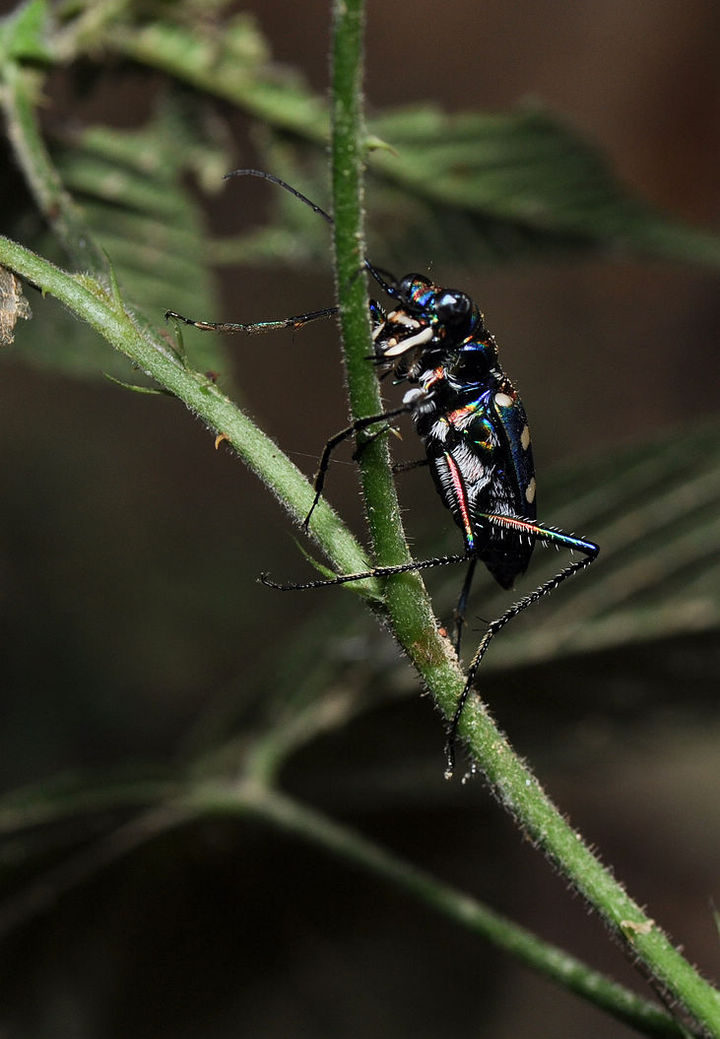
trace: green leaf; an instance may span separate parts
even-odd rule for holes
[[[401,225],[403,243],[412,242],[421,255],[466,262],[469,255],[485,260],[559,248],[580,251],[612,251],[720,266],[720,238],[673,220],[631,194],[617,179],[602,153],[547,111],[537,108],[497,115],[470,112],[450,115],[428,105],[388,112],[370,123],[372,132],[390,144],[396,154],[373,150],[369,169],[382,188],[378,198],[370,191],[371,215],[380,217],[384,228]]]
[[[555,115],[537,105],[508,113],[446,112],[429,102],[382,112],[369,121],[365,144],[368,154],[368,197],[371,255],[393,266],[432,259],[436,263],[497,262],[498,258],[541,256],[556,250],[662,258],[720,267],[720,239],[661,213],[626,189],[612,171],[603,153]],[[197,16],[197,8],[188,3],[158,10],[158,17],[134,24],[127,18],[97,27],[103,44],[176,80],[232,103],[264,129],[256,143],[264,155],[260,164],[321,202],[328,200],[326,160],[330,124],[325,99],[313,92],[296,72],[272,62],[268,44],[249,14],[227,17],[222,24]],[[285,215],[301,204],[284,200],[277,205],[278,220],[270,227],[221,245],[224,262],[303,264],[328,254],[326,229],[310,220],[301,246],[287,245],[288,232],[296,223]],[[82,13],[78,19],[74,47],[87,47]],[[65,37],[72,45],[74,26],[70,20]]]
[[[620,182],[602,152],[548,111],[535,107],[508,114],[459,113],[451,116],[434,106],[420,105],[382,113],[369,122],[367,199],[371,254],[377,262],[405,269],[409,262],[467,266],[468,262],[495,262],[562,252],[651,257],[720,268],[720,237],[677,221],[641,200]],[[324,157],[312,147],[278,131],[266,145],[265,166],[325,206],[328,198]],[[327,237],[323,222],[292,214],[302,206],[294,199],[277,201],[272,229],[302,228],[305,253],[321,256]],[[278,261],[293,260],[285,252]]]
[[[227,167],[229,160],[222,141],[202,132],[202,114],[185,100],[164,98],[155,117],[139,131],[125,131],[102,126],[89,128],[59,142],[54,156],[61,178],[79,205],[92,236],[104,249],[125,299],[144,314],[151,325],[164,328],[164,313],[168,308],[200,315],[213,315],[217,310],[202,215],[183,179],[189,167],[198,171],[203,163],[214,170]],[[55,310],[51,328],[46,326],[26,351],[34,361],[69,373],[97,376],[105,369],[126,382],[129,367],[120,357],[110,359],[98,353],[97,337],[86,328],[75,327]],[[198,335],[189,343],[192,362],[200,369],[229,372],[225,341],[220,336]]]
[[[427,260],[449,263],[543,255],[552,250],[656,257],[720,267],[720,239],[661,213],[627,190],[614,174],[602,152],[556,116],[537,105],[509,113],[445,112],[434,104],[425,103],[384,111],[367,122],[368,200],[372,255],[392,265]],[[155,9],[158,17],[133,24],[128,17],[96,26],[103,44],[196,89],[230,102],[264,128],[257,143],[264,156],[261,164],[322,202],[328,199],[326,161],[330,122],[325,99],[312,91],[297,73],[272,62],[268,44],[251,16],[243,13],[225,18],[221,25],[209,18],[199,18],[193,3]],[[233,240],[225,246],[225,257],[241,262],[273,262],[284,262],[306,263],[308,255],[327,255],[325,228],[311,227],[302,248],[290,250],[276,239],[291,227],[283,220],[252,239]],[[89,42],[83,34],[87,11],[67,25],[66,40],[81,51]],[[282,202],[277,213],[288,211]]]
[[[243,12],[230,16],[221,25],[207,17],[184,17],[182,9],[163,11],[164,17],[144,22],[139,26],[121,25],[104,40],[106,44],[136,61],[158,69],[184,83],[234,103],[257,119],[311,141],[323,148],[327,143],[329,123],[325,99],[311,91],[297,73],[270,61],[269,48],[252,15]]]
[[[45,39],[48,14],[48,8],[45,0],[29,0],[0,21],[0,52],[3,56],[3,67],[8,59],[20,62],[24,61],[49,62],[52,58]]]

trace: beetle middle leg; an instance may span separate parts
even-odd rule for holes
[[[396,409],[376,415],[358,419],[331,437],[326,443],[321,456],[317,472],[314,479],[315,496],[310,509],[303,522],[304,529],[308,528],[313,513],[321,497],[330,460],[332,453],[342,442],[365,429],[379,422],[383,422],[407,413],[413,409],[408,405],[404,405]]]

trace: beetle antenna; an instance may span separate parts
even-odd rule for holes
[[[283,180],[267,172],[250,168],[246,169],[237,169],[232,171],[225,175],[224,180],[234,176],[241,176],[248,175],[258,177],[269,181],[283,188],[309,207],[315,212],[325,219],[331,226],[334,225],[334,220],[328,213],[302,193]]]
[[[224,180],[236,176],[253,176],[264,179],[281,187],[306,205],[323,218],[329,225],[334,226],[334,220],[325,210],[287,182],[272,174],[261,170],[245,168],[234,170],[225,175]],[[389,272],[372,264],[366,257],[363,264],[369,273],[382,289],[391,297],[397,297],[397,286],[395,277]]]

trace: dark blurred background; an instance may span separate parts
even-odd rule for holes
[[[6,789],[92,769],[173,767],[251,686],[256,692],[313,615],[351,677],[367,655],[383,654],[356,604],[273,595],[254,582],[260,568],[291,578],[303,570],[292,527],[273,499],[176,401],[130,394],[104,381],[73,381],[37,369],[22,356],[32,322],[0,360],[0,630],[3,635],[0,768]],[[375,880],[256,824],[204,824],[166,836],[99,873],[14,931],[4,944],[5,995],[0,1010],[2,1036],[404,1036],[623,1036],[632,1034]],[[551,2],[382,4],[369,0],[366,93],[369,110],[429,99],[449,110],[507,110],[530,98],[542,100],[603,149],[630,188],[678,218],[717,231],[720,212],[720,9],[712,0],[604,2],[587,6]],[[719,661],[713,633],[533,667],[489,671],[484,691],[503,727],[534,763],[551,793],[635,895],[708,973],[718,968],[718,935],[711,915],[720,865],[716,692]],[[442,280],[467,290],[480,302],[531,417],[542,498],[542,472],[717,414],[720,399],[717,335],[720,301],[715,273],[677,263],[566,257],[449,270]],[[286,787],[632,985],[640,984],[598,924],[521,838],[479,783],[443,783],[441,725],[427,698],[399,697],[302,751],[283,776]],[[347,419],[334,328],[315,326],[297,335],[236,344],[236,378],[249,411],[310,475],[325,437]],[[221,314],[196,316],[256,320],[307,311],[333,300],[329,272],[280,273],[242,268],[223,274]],[[278,61],[297,67],[318,93],[327,89],[328,5],[267,2],[251,5]],[[155,84],[126,64],[108,69],[85,98],[77,98],[58,72],[47,118],[129,125],[143,117]],[[422,473],[408,475],[401,488],[408,528],[423,548],[453,526]],[[208,206],[208,222],[219,232],[263,211],[268,187],[236,182]],[[327,493],[363,533],[352,465],[334,465]],[[244,118],[234,114],[238,165],[253,165],[254,151]],[[30,879],[15,867],[26,850],[9,841],[3,854],[12,889]],[[83,835],[47,836],[36,871]],[[675,704],[688,698],[700,705],[679,723]],[[422,269],[433,258],[407,255],[405,270]]]

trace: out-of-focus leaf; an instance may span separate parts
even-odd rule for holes
[[[101,34],[103,44],[136,61],[157,69],[182,82],[235,104],[249,115],[273,128],[291,133],[302,141],[312,141],[324,154],[329,136],[329,121],[326,99],[312,92],[299,74],[289,68],[272,62],[268,45],[251,14],[242,12],[231,15],[223,22],[211,17],[198,18],[180,6],[164,5],[157,18],[150,17],[139,24],[119,24],[113,32]]]
[[[368,226],[371,256],[381,263],[406,265],[410,256],[421,262],[467,265],[468,258],[487,262],[564,251],[650,257],[720,267],[720,238],[671,218],[631,193],[616,177],[603,153],[547,111],[537,108],[506,114],[460,113],[453,116],[427,104],[380,114],[368,123],[373,138],[382,138],[387,148],[373,147],[368,159]],[[328,204],[323,157],[278,133],[267,149],[267,167],[319,202]],[[314,228],[303,216],[306,250],[326,250],[326,233],[320,220]],[[278,219],[295,222],[285,201],[278,203]]]
[[[451,248],[460,225],[470,222],[469,230],[487,241],[489,254],[523,252],[537,247],[606,250],[720,266],[720,238],[675,221],[631,194],[615,175],[601,151],[549,112],[535,107],[508,114],[461,113],[451,116],[433,107],[419,106],[382,115],[371,123],[372,131],[391,144],[398,154],[374,151],[371,167],[421,206],[419,225],[408,221],[407,232],[413,242],[424,226],[441,226],[446,218],[453,227],[446,246]]]
[[[208,315],[217,311],[201,212],[183,179],[190,167],[202,175],[202,167],[218,173],[230,163],[224,141],[204,133],[196,108],[165,98],[155,118],[140,131],[122,131],[107,127],[92,127],[65,139],[56,149],[55,159],[64,183],[82,208],[90,231],[107,254],[124,299],[139,310],[152,325],[163,326],[166,308]],[[120,356],[109,361],[106,354],[100,354],[94,333],[66,320],[56,308],[30,346],[22,344],[33,361],[74,374],[98,375],[105,371],[127,380],[128,365]],[[228,371],[223,337],[207,336],[194,339],[191,361],[197,368]]]
[[[7,58],[18,61],[36,61],[45,62],[51,59],[44,35],[48,13],[48,6],[45,0],[29,0],[0,21],[0,52]]]
[[[429,102],[377,113],[368,120],[369,225],[372,255],[377,253],[373,230],[377,229],[386,263],[407,259],[408,255],[443,262],[522,257],[558,249],[658,257],[720,267],[720,239],[666,216],[629,192],[617,179],[601,151],[550,112],[537,106],[500,114],[469,112],[448,114]],[[264,166],[327,205],[327,147],[329,124],[327,105],[295,72],[274,62],[266,40],[247,12],[220,19],[200,17],[190,3],[150,8],[142,24],[122,17],[111,33],[105,26],[100,35],[104,44],[171,77],[234,104],[263,129],[256,141]],[[327,255],[327,237],[322,226],[310,227],[302,247],[290,250],[273,236],[293,225],[279,219],[268,232],[228,243],[225,254],[240,262],[272,262],[274,244],[279,246],[275,262],[305,262],[308,255]],[[286,203],[278,202],[278,213],[286,213]]]

